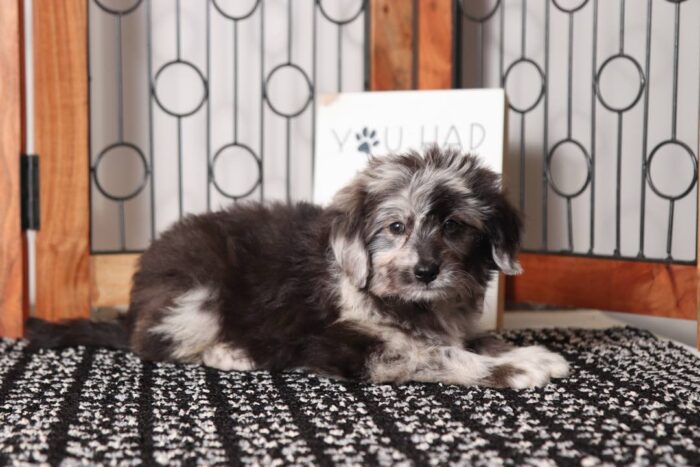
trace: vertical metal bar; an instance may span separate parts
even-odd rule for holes
[[[289,116],[286,119],[286,197],[287,203],[291,203],[291,122]],[[292,0],[288,0],[288,63],[292,64],[292,51],[293,21]]]
[[[176,0],[176,52],[177,60],[180,61],[181,57],[181,0]]]
[[[623,126],[623,112],[618,110],[617,134],[617,156],[616,179],[616,214],[615,219],[616,231],[614,256],[621,256],[621,182],[622,160]],[[625,0],[620,0],[620,12],[619,27],[620,31],[619,48],[619,53],[624,54],[624,37],[625,15]]]
[[[525,113],[520,114],[520,134],[519,163],[519,205],[520,211],[524,213],[525,209],[525,122]]]
[[[526,54],[526,40],[527,36],[526,31],[527,6],[527,0],[522,0],[521,6],[521,58],[525,58]]]
[[[617,158],[616,181],[616,192],[615,203],[616,207],[615,222],[616,227],[614,256],[620,256],[621,234],[621,180],[622,158],[623,123],[623,113],[618,111],[617,131],[618,135],[617,140]]]
[[[566,197],[567,219],[567,227],[569,251],[573,251],[573,232],[572,209],[572,201],[571,197]]]
[[[625,37],[625,0],[620,0],[620,20],[619,51],[620,54],[624,53]]]
[[[550,43],[549,39],[550,17],[550,3],[548,0],[545,5],[545,77],[543,129],[543,174],[542,181],[543,185],[542,192],[543,201],[542,206],[542,249],[547,251],[548,241],[548,198],[549,184],[547,172],[547,168],[549,153],[548,130],[549,102],[549,61]]]
[[[116,73],[117,77],[118,121],[118,142],[124,142],[124,112],[123,89],[123,57],[122,34],[122,15],[118,14],[116,17],[116,37],[115,39],[117,51],[117,66]]]
[[[238,47],[239,43],[238,38],[238,21],[234,19],[233,24],[233,77],[232,81],[233,91],[233,110],[232,108],[233,116],[233,141],[235,145],[238,141],[238,68]]]
[[[642,142],[641,186],[640,215],[640,236],[638,258],[644,258],[645,230],[645,220],[647,177],[648,138],[649,116],[650,75],[651,39],[652,29],[652,0],[647,0],[647,7],[646,38],[645,61],[645,79]]]
[[[680,3],[676,3],[675,6],[674,31],[674,55],[673,76],[672,99],[672,139],[676,141],[677,135],[677,128],[678,88],[679,54],[680,28]]]
[[[120,243],[120,247],[121,251],[125,251],[126,247],[125,218],[125,210],[124,201],[118,201],[119,215],[119,227]]]
[[[342,25],[337,25],[337,56],[338,54],[337,63],[337,91],[342,93]]]
[[[211,211],[211,179],[212,175],[211,164],[211,88],[209,88],[208,96],[207,100],[206,127],[207,134],[206,139],[206,202],[207,212]],[[210,35],[211,27],[211,0],[207,0],[205,10],[206,8],[206,57],[207,79],[207,85],[211,87],[211,39]]]
[[[589,254],[593,254],[595,243],[595,175],[596,167],[595,163],[596,149],[596,96],[595,85],[597,73],[597,45],[598,23],[598,0],[594,0],[593,5],[593,20],[592,71],[591,112],[591,144],[590,149],[591,165],[590,182],[591,186],[590,191],[590,205],[589,238],[590,236]]]
[[[312,114],[311,133],[312,131],[311,144],[311,196],[313,200],[315,186],[315,175],[316,153],[316,105],[313,105],[311,110]],[[313,11],[312,40],[312,76],[315,91],[317,88],[317,29],[318,7],[314,2]],[[339,83],[339,89],[341,84]]]
[[[680,3],[675,3],[674,33],[674,58],[673,81],[672,112],[672,140],[676,140],[677,136],[678,97],[679,54],[680,30]],[[672,247],[673,237],[675,200],[670,200],[668,229],[667,238],[667,260],[672,261]]]
[[[287,14],[288,18],[287,41],[287,63],[290,64],[292,63],[293,39],[293,19],[292,0],[288,0],[287,5],[288,3],[288,9]]]
[[[505,30],[505,7],[502,1],[499,7],[500,11],[500,17],[499,46],[499,79],[500,87],[504,87],[504,52]]]
[[[574,13],[568,13],[569,18],[568,57],[567,71],[568,69],[567,84],[567,138],[572,139],[572,123],[573,101],[573,56],[574,52],[573,48],[574,42]]]
[[[182,118],[177,116],[177,130],[178,152],[178,196],[179,218],[181,219],[183,216],[183,159],[182,136]]]
[[[152,86],[152,5],[151,0],[147,0],[146,21],[146,25],[147,31],[146,35],[147,61],[147,80],[149,92],[148,119],[149,146],[150,168],[150,204],[151,240],[155,240],[156,236],[155,185],[155,167],[154,144],[153,95],[154,90]]]
[[[286,119],[286,197],[287,203],[291,203],[291,120],[288,116]]]
[[[123,98],[124,94],[123,87],[123,57],[122,34],[122,14],[116,15],[116,35],[117,59],[117,68],[116,72],[117,76],[118,122],[118,140],[120,143],[124,142],[124,103]],[[123,252],[126,248],[125,229],[125,224],[124,201],[118,202],[119,210],[119,219],[120,247]]]
[[[669,216],[667,232],[667,243],[666,247],[667,259],[669,261],[673,260],[672,253],[673,228],[674,218],[675,204],[675,200],[671,199],[669,207]]]
[[[260,77],[261,89],[260,112],[260,134],[259,138],[260,156],[260,201],[264,200],[265,178],[264,176],[265,158],[264,144],[265,106],[265,29],[264,12],[265,2],[262,0],[260,7]]]

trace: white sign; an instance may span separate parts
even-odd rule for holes
[[[470,90],[400,91],[347,93],[320,96],[317,105],[314,187],[314,201],[326,205],[338,189],[347,184],[357,172],[365,167],[369,155],[378,156],[389,153],[397,153],[412,149],[420,150],[435,143],[442,147],[453,147],[476,154],[494,171],[503,173],[506,99],[503,89]],[[485,301],[482,325],[487,329],[495,329],[500,303],[498,290],[503,278],[499,277],[491,284]]]

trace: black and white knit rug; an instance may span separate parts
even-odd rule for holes
[[[578,330],[516,331],[504,335],[520,345],[540,343],[563,353],[572,363],[572,376],[542,388],[518,391],[460,387],[434,384],[372,385],[335,381],[305,373],[225,373],[196,366],[145,363],[129,353],[81,348],[30,353],[23,341],[0,341],[0,464],[49,464],[53,465],[138,464],[188,465],[241,464],[271,465],[292,464],[501,465],[700,464],[700,359],[680,347],[637,329],[621,328],[602,331]]]

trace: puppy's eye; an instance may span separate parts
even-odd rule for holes
[[[399,222],[395,222],[391,224],[390,223],[389,229],[392,234],[399,235],[403,234],[405,231],[405,226],[403,223]]]
[[[443,227],[445,233],[449,235],[449,234],[453,234],[460,230],[460,225],[457,221],[450,219],[449,219],[444,222]]]

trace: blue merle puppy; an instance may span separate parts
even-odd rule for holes
[[[97,345],[128,349],[148,360],[204,364],[217,369],[242,371],[305,368],[325,375],[384,383],[414,381],[520,388],[544,385],[552,378],[567,376],[568,364],[561,356],[539,346],[514,348],[496,339],[480,336],[477,327],[488,282],[494,273],[517,274],[521,269],[516,259],[521,237],[521,218],[502,193],[500,178],[471,155],[432,147],[422,155],[415,152],[375,158],[325,208],[309,204],[241,204],[224,211],[186,217],[156,239],[142,257],[134,278],[129,311],[119,322],[72,321],[59,324],[30,320],[29,336],[36,346]]]

